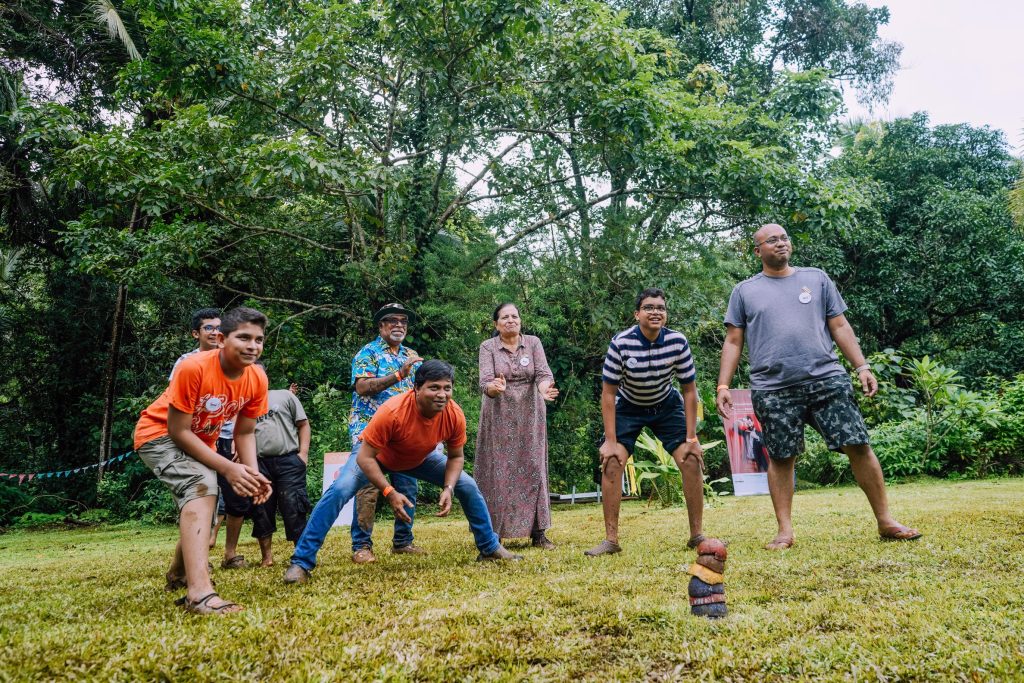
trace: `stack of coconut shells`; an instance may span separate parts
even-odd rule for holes
[[[696,562],[690,566],[688,572],[692,577],[689,583],[688,590],[692,614],[712,618],[720,618],[726,616],[727,612],[724,583],[724,572],[727,552],[725,543],[715,538],[706,538],[696,548],[698,556]]]

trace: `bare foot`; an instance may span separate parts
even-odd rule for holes
[[[273,558],[263,558],[260,563],[260,567],[270,567],[274,566]]]
[[[770,542],[764,546],[766,550],[774,551],[779,550],[784,550],[790,548],[794,545],[795,540],[793,536],[787,535],[779,534]]]

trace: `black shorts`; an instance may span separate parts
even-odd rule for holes
[[[250,517],[253,506],[251,497],[242,496],[236,493],[224,476],[218,473],[217,477],[224,504],[223,508],[225,515],[237,517]],[[217,453],[230,460],[234,457],[231,452],[233,439],[217,438]]]
[[[686,441],[686,421],[682,397],[678,391],[674,389],[660,403],[650,406],[639,406],[631,403],[620,396],[616,399],[615,413],[616,437],[618,442],[624,446],[629,454],[633,453],[636,441],[643,428],[647,426],[662,443],[667,452],[671,453]]]
[[[258,457],[259,471],[272,483],[272,493],[267,501],[253,507],[253,538],[264,538],[273,534],[276,530],[276,517],[279,510],[283,521],[287,540],[296,542],[304,530],[311,507],[306,488],[306,478],[307,466],[298,455],[297,450],[285,455]]]

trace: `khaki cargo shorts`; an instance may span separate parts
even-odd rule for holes
[[[179,511],[189,502],[199,498],[218,495],[218,482],[216,472],[182,451],[166,434],[142,445],[137,451],[141,460],[152,470],[154,474],[171,492]]]

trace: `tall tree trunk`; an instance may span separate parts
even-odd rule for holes
[[[127,285],[122,284],[118,286],[114,309],[110,348],[103,384],[104,403],[102,419],[97,485],[101,482],[104,472],[104,464],[111,456],[111,440],[117,370],[119,365],[119,356],[126,311]],[[138,216],[138,203],[133,206],[130,222],[130,230],[134,229]]]

